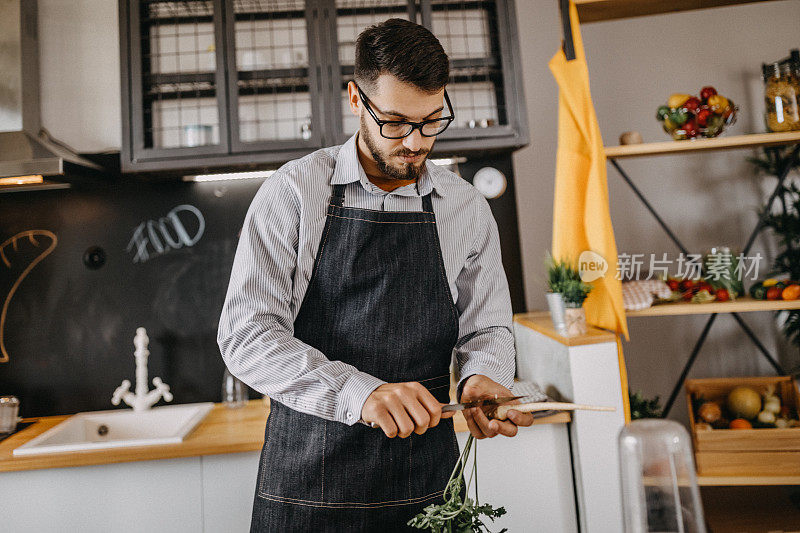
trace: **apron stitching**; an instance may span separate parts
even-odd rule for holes
[[[456,313],[455,305],[452,299],[452,294],[449,289],[449,284],[446,277],[445,269],[443,260],[442,256],[441,247],[438,236],[438,232],[435,233],[437,247],[436,247],[440,263],[440,278],[443,278],[444,287],[446,288],[447,299],[450,304],[451,315],[454,317],[457,323],[459,322],[458,317]],[[433,223],[435,224],[435,215]]]
[[[448,387],[448,389],[450,385],[448,384],[444,385],[441,385],[433,387],[428,388],[429,391],[441,388]]]
[[[324,423],[323,432],[322,455],[322,466],[321,489],[321,497],[324,501],[324,487],[325,465],[326,446],[327,426],[327,421],[325,418]]]
[[[344,219],[362,221],[373,223],[386,224],[435,224],[435,221],[404,222],[402,221],[379,221],[360,218],[350,217],[346,217],[337,215],[329,214],[328,216]]]
[[[411,476],[413,468],[413,461],[412,463],[413,453],[412,449],[413,447],[413,440],[409,438],[409,460],[408,483],[408,493],[409,497],[412,493],[411,486]]]
[[[268,451],[268,445],[271,435],[272,431],[269,430],[272,428],[267,427],[267,436],[266,441],[263,452],[265,457],[263,462],[266,463],[266,459]],[[259,482],[259,486],[260,492],[264,490],[263,483],[264,485],[264,474],[262,471],[262,476]],[[266,422],[269,424],[269,421]],[[263,469],[266,471],[266,468]],[[263,466],[266,467],[266,465]]]
[[[306,290],[307,292],[311,287],[312,282],[314,281],[317,276],[318,270],[318,265],[321,261],[325,245],[326,245],[329,233],[330,233],[330,227],[329,220],[326,220],[325,229],[325,234],[321,244],[316,258],[314,264],[312,268],[312,275],[309,281],[309,284]]]
[[[433,212],[424,210],[418,211],[385,211],[354,207],[350,206],[338,206],[334,204],[328,203],[329,207],[334,207],[340,209],[348,209],[359,210],[378,213],[419,213],[434,214]]]
[[[292,504],[317,506],[319,507],[342,508],[346,506],[351,507],[363,507],[367,508],[380,506],[401,505],[406,505],[415,503],[441,495],[444,490],[440,490],[430,494],[418,497],[406,499],[381,501],[377,502],[329,502],[299,499],[263,493],[259,495],[264,498],[278,501],[282,501]]]

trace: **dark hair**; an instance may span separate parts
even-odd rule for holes
[[[356,40],[355,67],[355,78],[359,86],[373,87],[380,74],[391,74],[403,82],[411,84],[426,92],[436,92],[447,84],[449,77],[449,64],[448,57],[438,39],[426,27],[404,19],[393,18],[369,27],[362,31]]]

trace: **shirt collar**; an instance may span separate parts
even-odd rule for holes
[[[358,132],[356,132],[342,145],[337,155],[334,172],[330,181],[331,185],[340,184],[346,184],[358,181],[369,192],[377,194],[386,194],[387,192],[370,182],[359,160],[357,152],[357,142]],[[426,160],[424,171],[416,183],[400,187],[391,192],[406,196],[423,196],[435,190],[439,196],[445,196],[440,183],[438,173],[439,169],[430,160]]]

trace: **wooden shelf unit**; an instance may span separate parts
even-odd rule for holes
[[[605,147],[606,158],[617,159],[647,156],[671,155],[694,152],[700,152],[720,150],[756,148],[800,143],[800,130],[791,132],[769,133],[756,133],[725,137],[676,141],[670,140],[661,142],[611,146]]]
[[[627,317],[688,315],[745,312],[752,312],[775,311],[794,309],[800,309],[800,300],[758,300],[744,296],[728,302],[714,302],[702,303],[680,302],[657,304],[645,309],[625,312]]]
[[[672,0],[668,1],[660,0],[574,0],[578,12],[579,18],[582,23],[596,22],[642,16],[711,8],[767,1],[771,0]]]

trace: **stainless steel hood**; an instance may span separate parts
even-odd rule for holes
[[[36,0],[0,0],[0,178],[16,176],[38,175],[52,177],[58,181],[57,176],[67,177],[71,173],[92,174],[103,168],[78,154],[67,146],[53,139],[41,126],[38,26],[38,9]]]

